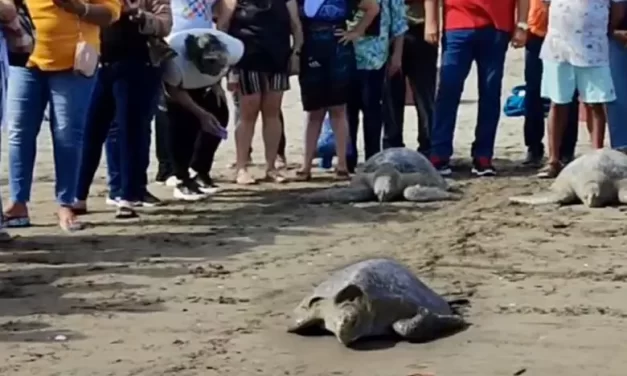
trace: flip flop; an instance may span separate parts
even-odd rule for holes
[[[85,225],[82,223],[78,221],[74,220],[75,221],[59,221],[59,225],[61,229],[65,232],[69,233],[73,233],[84,229]]]
[[[129,207],[122,206],[117,209],[115,216],[116,219],[129,219],[138,218],[139,216],[136,211]]]
[[[285,176],[281,175],[278,171],[267,171],[265,176],[264,181],[276,183],[286,183],[288,180]]]
[[[3,223],[5,227],[10,228],[23,228],[30,227],[31,225],[30,218],[27,216],[6,216],[6,214],[3,218]]]
[[[336,170],[335,173],[336,180],[344,181],[349,180],[350,180],[350,174],[348,171],[342,170]]]
[[[311,173],[309,173],[302,171],[297,171],[296,173],[295,180],[299,182],[307,182],[311,181],[312,178]]]

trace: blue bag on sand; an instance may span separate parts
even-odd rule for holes
[[[525,99],[526,89],[525,85],[521,85],[513,88],[512,93],[507,99],[504,106],[503,110],[504,114],[508,117],[520,117],[525,116]],[[542,101],[543,101],[544,115],[546,117],[550,108],[550,100],[543,98]]]
[[[329,114],[327,113],[324,119],[320,135],[317,144],[317,157],[321,159],[320,164],[320,168],[328,169],[332,167],[332,162],[336,151],[334,134],[331,125]],[[352,157],[352,149],[350,140],[347,141],[347,158]]]

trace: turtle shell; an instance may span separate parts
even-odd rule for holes
[[[362,171],[366,173],[371,173],[376,171],[378,167],[384,164],[389,164],[395,167],[400,173],[432,172],[436,172],[429,160],[419,152],[408,148],[390,148],[381,151],[368,159],[362,167]]]

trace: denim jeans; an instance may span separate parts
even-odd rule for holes
[[[449,160],[453,153],[453,140],[459,105],[465,81],[470,71],[473,60],[477,65],[479,101],[477,122],[475,130],[475,139],[472,145],[471,153],[473,158],[485,157],[492,158],[494,146],[501,108],[501,92],[505,58],[510,39],[510,33],[497,30],[492,27],[477,29],[469,29],[446,31],[442,39],[442,53],[440,73],[440,80],[436,98],[434,122],[432,132],[432,148],[431,155],[444,160]]]
[[[7,99],[9,170],[9,183],[11,200],[16,203],[27,203],[30,199],[37,145],[36,141],[42,122],[45,108],[50,103],[50,125],[52,136],[56,177],[55,190],[57,202],[64,206],[72,205],[76,197],[80,161],[82,156],[84,131],[86,122],[86,116],[95,83],[95,77],[85,77],[70,71],[45,72],[34,68],[10,67],[10,71]]]
[[[615,40],[610,40],[610,51],[609,49],[610,65],[615,91],[617,99],[613,102],[607,104],[607,111],[610,142],[611,147],[617,149],[627,149],[627,70],[627,49]]]
[[[351,85],[351,93],[347,105],[347,114],[352,151],[348,153],[350,156],[347,161],[348,167],[351,172],[357,165],[358,158],[357,143],[356,139],[359,127],[359,118],[360,110],[363,115],[363,131],[365,154],[366,160],[381,150],[382,142],[383,115],[382,102],[386,68],[385,66],[377,70],[363,70],[359,69],[355,71]]]
[[[528,152],[533,155],[539,157],[544,156],[544,147],[543,140],[545,132],[545,119],[543,99],[541,97],[541,85],[543,70],[542,60],[540,58],[540,52],[544,38],[529,33],[527,41],[525,55],[525,68],[524,72],[526,85],[525,99],[524,141]],[[578,137],[579,115],[579,105],[578,96],[576,95],[569,109],[568,123],[564,133],[560,154],[560,159],[569,159],[574,157],[575,150]]]
[[[146,174],[150,158],[151,122],[156,110],[159,92],[161,70],[141,61],[125,61],[102,65],[97,75],[96,85],[89,109],[84,141],[84,149],[80,167],[80,176],[77,189],[77,200],[87,200],[90,186],[100,162],[102,147],[106,139],[106,150],[110,198],[119,198],[129,201],[141,201],[146,193],[147,178]]]
[[[413,93],[416,112],[418,116],[418,150],[425,155],[429,154],[431,146],[430,134],[433,119],[438,57],[438,47],[427,43],[424,39],[424,24],[410,26],[404,37],[402,72],[391,77],[387,81],[384,96],[384,129],[383,148],[398,147],[404,147],[403,134],[406,91],[406,78]]]

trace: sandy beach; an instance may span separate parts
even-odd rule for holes
[[[162,207],[141,210],[141,219],[125,222],[113,220],[114,209],[107,207],[104,161],[89,199],[88,230],[72,236],[63,235],[57,226],[53,199],[54,171],[48,125],[42,127],[31,210],[34,227],[10,232],[18,238],[0,251],[0,376],[106,376],[214,375],[391,376],[626,375],[627,301],[625,297],[627,230],[624,208],[586,209],[579,205],[560,208],[513,206],[506,201],[510,195],[537,192],[549,183],[535,179],[533,171],[518,167],[523,156],[522,119],[502,119],[498,135],[495,164],[500,173],[496,178],[475,179],[469,176],[469,146],[474,137],[477,91],[474,71],[467,82],[456,133],[456,165],[464,167],[454,175],[464,193],[462,201],[427,204],[345,205],[307,206],[297,200],[300,193],[330,185],[331,173],[317,172],[313,183],[265,184],[243,189],[230,184],[232,173],[228,168],[235,155],[232,137],[219,149],[215,175],[225,190],[206,202],[188,205],[171,202]],[[368,342],[356,349],[346,349],[330,336],[302,337],[286,333],[290,312],[311,288],[336,268],[372,256],[392,257],[406,264],[438,292],[450,297],[468,297],[472,302],[468,318],[473,325],[462,333],[427,344]],[[294,169],[302,161],[303,115],[295,79],[284,100],[289,166]],[[510,50],[503,88],[504,95],[523,81],[523,52]],[[415,111],[407,106],[405,128],[408,147],[416,147]],[[7,200],[7,139],[3,139],[0,181],[3,199]],[[171,190],[151,184],[151,192],[171,201]],[[578,153],[588,150],[588,136],[581,125]],[[254,161],[262,162],[261,136],[256,133]],[[149,177],[154,177],[155,159]],[[253,170],[261,176],[261,165]]]

